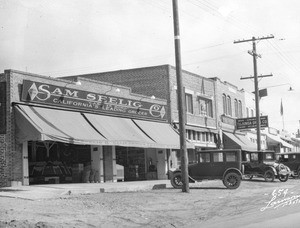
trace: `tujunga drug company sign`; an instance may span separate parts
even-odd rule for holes
[[[253,117],[249,118],[242,118],[236,119],[236,129],[238,130],[245,129],[256,128],[257,126],[257,124],[256,117]],[[264,128],[264,127],[268,127],[268,116],[260,116],[260,126]]]

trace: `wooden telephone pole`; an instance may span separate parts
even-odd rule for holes
[[[272,74],[268,75],[262,75],[258,76],[257,73],[257,59],[258,57],[261,58],[261,55],[257,54],[256,51],[256,42],[257,40],[270,39],[275,37],[272,34],[271,36],[263,37],[252,37],[252,39],[234,41],[234,44],[239,43],[252,41],[253,47],[252,51],[248,51],[249,54],[253,56],[254,76],[241,78],[241,80],[246,79],[250,79],[254,78],[255,95],[256,113],[256,121],[257,141],[257,150],[260,151],[261,149],[261,134],[260,129],[261,127],[260,118],[259,99],[258,78],[269,77],[273,76]]]
[[[174,33],[175,51],[176,69],[178,102],[179,125],[180,139],[181,162],[181,175],[183,185],[182,188],[182,192],[186,192],[189,193],[189,189],[188,168],[188,162],[186,142],[185,115],[185,93],[182,82],[181,58],[180,47],[180,40],[179,25],[178,4],[177,0],[173,0],[173,11]]]

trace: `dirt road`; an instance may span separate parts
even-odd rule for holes
[[[179,190],[170,188],[143,192],[111,193],[103,193],[83,195],[67,195],[62,197],[50,199],[29,200],[5,197],[0,197],[0,227],[200,227],[248,227],[268,227],[266,224],[274,223],[272,227],[298,227],[300,220],[300,215],[296,214],[300,211],[300,180],[291,179],[284,183],[277,181],[268,184],[262,180],[257,179],[250,181],[243,181],[239,189],[235,190],[229,190],[224,187],[221,181],[209,181],[190,185],[190,193],[183,193]]]

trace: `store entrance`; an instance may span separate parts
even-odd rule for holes
[[[124,177],[125,181],[130,181],[145,180],[146,178],[146,167],[145,150],[144,148],[124,147],[118,147],[117,145],[116,150],[116,163],[124,167]]]
[[[78,183],[83,182],[83,174],[84,170],[91,166],[91,155],[90,146],[84,145],[79,145],[69,144],[51,141],[44,142],[30,141],[28,143],[28,151],[29,173],[29,185],[38,184],[47,184],[70,183]]]

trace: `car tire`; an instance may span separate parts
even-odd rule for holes
[[[289,175],[279,175],[278,177],[281,182],[285,182],[289,179]]]
[[[230,172],[226,174],[223,180],[223,184],[229,189],[236,189],[240,186],[241,180],[241,176],[238,174],[234,172]]]
[[[171,185],[176,189],[181,189],[183,184],[182,181],[182,177],[181,173],[177,172],[178,173],[173,174],[171,178]]]
[[[264,174],[264,178],[266,182],[273,182],[275,178],[275,175],[273,171],[271,170],[267,170]]]

